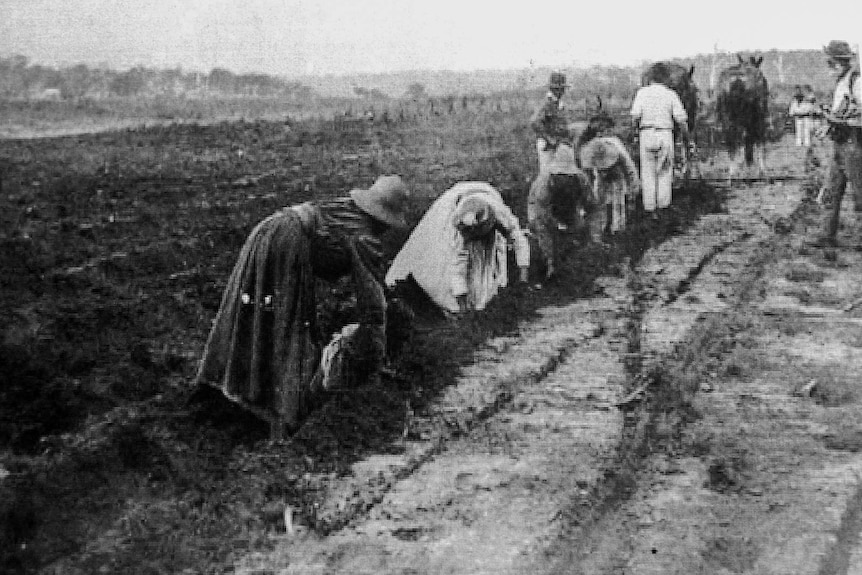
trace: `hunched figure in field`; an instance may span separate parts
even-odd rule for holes
[[[539,171],[529,190],[527,208],[528,223],[545,264],[545,275],[547,279],[555,275],[559,259],[559,235],[572,228],[578,229],[582,227],[581,211],[585,207],[589,192],[589,182],[577,165],[575,146],[573,140],[573,125],[566,116],[566,110],[560,101],[567,85],[565,75],[558,71],[551,74],[549,91],[542,104],[531,117],[530,124],[537,137],[537,149],[539,160]]]
[[[571,229],[578,231],[584,226],[582,211],[589,209],[590,193],[590,183],[588,177],[577,165],[574,148],[570,143],[559,145],[556,154],[545,170],[540,172],[532,183],[528,193],[527,210],[529,229],[534,237],[546,267],[545,275],[547,279],[555,275],[560,258],[560,247],[561,235]]]
[[[819,246],[835,246],[839,221],[841,204],[849,181],[854,190],[854,206],[857,213],[862,212],[862,122],[860,116],[862,105],[862,82],[859,78],[859,70],[853,65],[855,56],[848,43],[844,41],[832,41],[824,49],[828,59],[828,65],[836,80],[831,108],[826,117],[827,129],[819,135],[823,138],[828,134],[832,142],[832,151],[829,164],[828,192],[831,198],[831,206],[823,224],[822,236],[812,243]]]
[[[592,240],[596,243],[603,243],[603,237],[606,232],[613,234],[625,229],[629,214],[632,210],[640,192],[640,183],[637,172],[637,167],[620,139],[610,135],[600,135],[582,146],[580,152],[581,167],[592,175],[592,208],[588,214],[589,229]]]
[[[669,207],[672,197],[673,167],[674,159],[674,129],[677,125],[684,142],[688,142],[690,138],[687,123],[688,115],[678,95],[668,87],[669,73],[666,66],[657,62],[647,85],[638,90],[633,101],[631,112],[635,130],[638,134],[641,165],[641,176],[643,207],[646,212],[654,213],[657,208],[661,209]]]
[[[494,187],[484,182],[459,182],[436,199],[417,225],[393,262],[386,275],[386,284],[391,286],[412,276],[415,281],[438,306],[450,312],[461,313],[473,310],[483,310],[488,303],[508,281],[507,249],[509,240],[513,243],[520,282],[527,282],[530,259],[529,243],[517,220]]]
[[[407,228],[408,189],[399,176],[381,176],[369,189],[352,189],[347,197],[305,203],[282,209],[259,223],[246,239],[228,281],[206,345],[195,384],[216,387],[227,397],[270,423],[272,436],[276,438],[297,427],[318,391],[321,341],[318,331],[315,286],[316,277],[331,281],[348,275],[352,276],[357,305],[358,327],[350,336],[358,368],[370,377],[375,377],[383,363],[386,347],[385,333],[387,305],[384,293],[384,262],[380,236],[391,227]]]

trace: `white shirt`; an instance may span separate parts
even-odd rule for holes
[[[673,129],[675,123],[684,124],[687,120],[687,114],[679,97],[673,90],[661,84],[653,83],[638,90],[635,96],[630,113],[633,119],[640,121],[641,127],[650,127],[662,129]]]
[[[841,106],[845,96],[850,96],[851,86],[850,87],[851,79],[854,75],[851,69],[837,82],[833,98],[832,109],[834,111],[838,110]],[[862,105],[862,81],[857,75],[853,84],[853,97],[858,105]]]

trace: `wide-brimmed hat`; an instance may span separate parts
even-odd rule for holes
[[[558,87],[570,87],[570,84],[568,84],[565,74],[561,72],[557,71],[551,73],[550,78],[549,84],[551,88]]]
[[[585,169],[597,169],[604,170],[610,168],[618,161],[620,156],[618,148],[609,140],[602,138],[595,138],[584,145],[581,149],[580,154],[581,166]]]
[[[849,60],[855,55],[847,41],[832,40],[824,49],[824,51],[830,58],[838,60]]]
[[[496,224],[496,218],[484,192],[469,195],[461,199],[456,208],[453,215],[453,222],[456,228],[463,234],[466,239],[475,239],[487,236]]]
[[[354,189],[350,191],[350,196],[359,208],[374,218],[391,226],[403,229],[409,227],[406,217],[407,210],[410,200],[407,188],[400,176],[394,175],[380,176],[369,189]]]

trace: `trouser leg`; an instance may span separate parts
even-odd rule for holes
[[[598,243],[603,241],[603,236],[608,224],[608,210],[609,206],[606,204],[598,204],[600,205],[593,206],[589,215],[589,227],[591,240]]]
[[[661,131],[661,137],[664,141],[664,150],[666,150],[667,158],[658,168],[657,185],[657,206],[660,208],[666,208],[670,206],[672,198],[672,192],[674,156],[675,157],[673,135],[671,131]]]
[[[856,212],[862,212],[862,143],[853,138],[845,145],[844,164],[844,170],[847,178],[853,189],[854,208]]]
[[[843,169],[843,154],[839,145],[834,143],[834,148],[829,170],[829,185],[832,205],[831,205],[824,224],[824,235],[833,239],[837,233],[839,222],[841,205],[846,187],[847,179]]]
[[[657,208],[666,208],[670,206],[672,197],[672,190],[673,172],[672,168],[665,167],[661,169],[658,175],[657,182]]]
[[[643,206],[645,211],[652,212],[656,209],[657,196],[656,185],[657,187],[656,169],[657,159],[655,153],[646,150],[641,147],[641,171],[642,193]]]
[[[805,117],[803,120],[803,132],[802,145],[807,148],[810,148],[812,144],[812,134],[814,127],[813,118],[809,117]]]

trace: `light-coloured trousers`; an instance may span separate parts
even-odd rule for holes
[[[674,150],[673,133],[671,129],[660,129],[646,128],[641,130],[640,141],[641,176],[644,211],[651,212],[657,208],[666,208],[671,204],[672,194]],[[654,143],[658,143],[662,146],[658,151],[650,150],[646,147],[653,147]]]
[[[810,147],[812,143],[811,139],[812,133],[815,128],[815,119],[810,116],[801,116],[795,118],[796,147]]]

